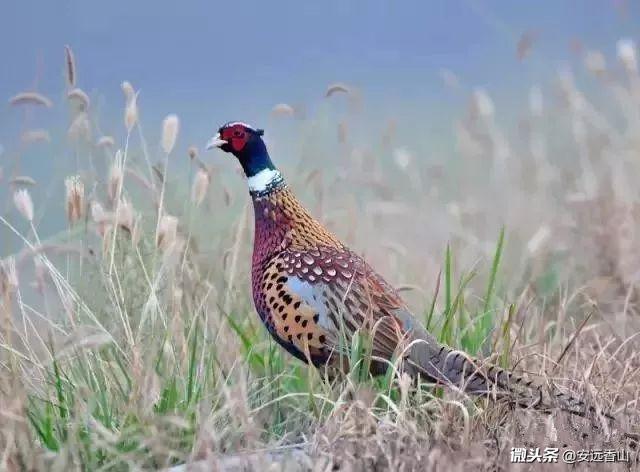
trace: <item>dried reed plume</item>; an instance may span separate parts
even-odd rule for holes
[[[494,113],[494,106],[493,102],[491,98],[485,90],[481,88],[478,88],[474,90],[470,106],[471,115],[475,117],[480,117],[485,119],[489,119],[493,117]]]
[[[163,215],[159,220],[156,242],[157,247],[163,250],[166,250],[170,248],[176,240],[177,234],[178,218],[170,215]]]
[[[124,175],[122,151],[118,150],[115,155],[113,162],[110,168],[107,188],[107,192],[111,203],[115,202],[120,193]]]
[[[105,211],[102,205],[97,201],[91,201],[91,215],[92,219],[96,225],[98,234],[103,237],[105,236],[108,231],[108,228],[112,225],[113,215]]]
[[[68,138],[72,141],[77,141],[81,139],[89,141],[91,138],[91,127],[89,118],[87,112],[82,111],[75,116],[68,130]]]
[[[161,144],[162,148],[166,154],[170,154],[174,147],[176,141],[179,128],[179,121],[178,117],[174,114],[170,114],[163,119],[162,129]]]
[[[16,208],[19,212],[27,221],[32,222],[34,217],[34,209],[33,202],[29,193],[27,189],[21,189],[14,192],[13,198],[14,204]]]
[[[121,85],[122,90],[125,95],[126,102],[127,106],[131,101],[135,99],[136,94],[135,90],[130,82],[126,81],[124,81]]]
[[[14,257],[10,257],[4,260],[0,260],[0,295],[6,299],[10,294],[15,292],[19,285],[19,281]]]
[[[329,85],[325,93],[325,97],[329,97],[336,93],[344,93],[348,94],[352,92],[350,87],[343,83],[334,83],[330,85]]]
[[[188,149],[188,154],[189,158],[193,161],[193,160],[197,159],[198,155],[198,148],[195,146],[190,146]]]
[[[136,213],[130,201],[123,197],[120,201],[116,211],[116,217],[115,219],[117,227],[121,228],[131,234],[133,232],[134,226],[136,219]]]
[[[603,54],[599,51],[587,51],[584,57],[584,63],[587,70],[593,74],[597,76],[603,76],[606,72],[606,60]]]
[[[24,105],[37,105],[44,106],[48,108],[52,108],[53,104],[51,100],[45,96],[39,93],[35,92],[21,92],[9,99],[9,104],[13,106]]]
[[[77,102],[79,105],[81,110],[85,111],[89,109],[90,101],[89,97],[82,89],[78,88],[74,88],[68,92],[67,97],[68,100]]]
[[[622,39],[617,42],[616,47],[618,57],[620,61],[626,70],[631,73],[638,73],[638,68],[635,44],[633,40],[629,39]]]
[[[529,93],[529,110],[532,117],[536,118],[540,118],[543,116],[544,108],[544,101],[543,97],[542,92],[538,86],[531,86]]]
[[[101,136],[96,143],[96,146],[105,148],[107,147],[111,148],[115,146],[115,141],[113,137],[109,136]]]
[[[192,187],[191,198],[193,203],[197,206],[201,204],[205,197],[209,187],[211,177],[208,171],[200,166],[195,175]]]
[[[402,147],[394,150],[393,153],[393,157],[396,164],[401,170],[406,170],[412,162],[413,157],[407,148]]]
[[[85,194],[84,185],[78,175],[72,176],[65,179],[66,195],[66,208],[67,218],[70,225],[74,225],[78,221],[82,219],[84,215],[85,203]]]
[[[27,130],[22,133],[20,139],[25,144],[41,142],[46,142],[46,143],[50,142],[50,136],[48,131],[43,129],[35,129],[31,130]]]
[[[124,120],[125,126],[128,132],[131,132],[138,120],[137,95],[132,85],[128,81],[124,81],[121,85],[121,87],[125,95],[126,103],[124,116]]]
[[[9,180],[9,183],[15,185],[25,185],[32,186],[36,185],[36,181],[32,178],[28,176],[16,176]]]
[[[284,103],[280,103],[275,105],[272,109],[272,114],[276,116],[294,116],[295,112],[295,110],[291,105]]]
[[[76,72],[75,57],[72,49],[69,45],[65,45],[65,54],[66,74],[66,78],[68,86],[71,89],[75,87],[76,83]]]

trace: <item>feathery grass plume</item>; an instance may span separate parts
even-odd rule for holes
[[[456,74],[450,70],[442,67],[439,71],[439,75],[444,85],[448,88],[452,90],[459,90],[461,87],[460,80]]]
[[[9,104],[13,106],[24,105],[36,105],[45,106],[46,108],[50,108],[54,105],[51,100],[45,96],[37,92],[21,92],[9,99]]]
[[[41,254],[36,254],[33,259],[34,266],[35,286],[41,296],[44,292],[46,285],[46,277],[48,270]]]
[[[70,225],[74,225],[78,221],[82,219],[84,215],[85,205],[85,191],[83,183],[78,175],[74,175],[65,179],[66,195],[66,208],[67,218]]]
[[[170,154],[174,147],[177,138],[179,127],[179,119],[175,114],[171,114],[167,115],[163,121],[162,126],[161,145],[165,153]]]
[[[3,296],[3,298],[16,291],[19,285],[19,281],[16,267],[15,258],[11,256],[4,260],[0,260],[0,292]]]
[[[494,115],[494,105],[492,100],[488,94],[483,88],[478,88],[473,91],[471,103],[471,110],[472,116],[479,117],[486,119],[491,119]]]
[[[133,206],[130,201],[123,197],[122,197],[116,211],[117,213],[115,218],[117,227],[126,230],[130,235],[133,231],[134,225],[136,218],[136,214]]]
[[[71,124],[69,128],[67,133],[68,137],[71,141],[78,141],[81,139],[89,141],[91,138],[91,128],[89,118],[87,113],[83,111],[76,115]]]
[[[131,131],[137,122],[138,118],[137,99],[135,99],[127,105],[125,109],[125,114],[124,118],[125,126],[128,132],[132,132]]]
[[[192,146],[189,147],[187,151],[189,157],[192,161],[198,158],[198,149],[197,147],[192,145]]]
[[[542,92],[538,86],[532,86],[529,91],[529,108],[531,116],[535,118],[540,118],[543,116],[544,106],[544,102]]]
[[[112,204],[116,201],[121,189],[124,175],[123,163],[123,159],[121,150],[118,150],[115,155],[113,162],[110,168],[107,189],[108,196]]]
[[[529,30],[522,33],[517,43],[516,50],[516,54],[518,59],[522,61],[529,55],[537,39],[538,34],[534,31]]]
[[[174,216],[165,214],[161,217],[158,225],[158,229],[156,237],[156,243],[157,247],[163,250],[169,249],[174,243],[176,241],[177,235],[178,218]]]
[[[627,71],[631,73],[638,73],[638,68],[635,44],[633,40],[629,39],[620,39],[616,44],[617,55],[619,60]]]
[[[127,131],[130,132],[136,124],[138,119],[137,94],[134,89],[130,82],[124,81],[121,85],[121,87],[125,96],[126,103],[124,117],[124,121]]]
[[[200,166],[195,175],[192,187],[191,198],[193,203],[197,206],[201,204],[205,197],[210,183],[211,177],[208,171]]]
[[[89,97],[82,89],[78,88],[74,88],[68,92],[67,97],[68,100],[77,102],[81,110],[84,111],[88,110],[90,105],[90,101]]]
[[[91,213],[92,219],[96,225],[97,233],[104,238],[113,223],[113,216],[110,212],[106,212],[103,207],[99,202],[95,200],[91,202]]]
[[[97,140],[96,145],[98,147],[107,148],[111,148],[115,146],[115,141],[113,137],[109,136],[102,136]]]
[[[48,131],[43,129],[34,129],[30,130],[27,130],[22,133],[20,138],[22,143],[27,144],[31,143],[44,142],[48,143],[51,139]]]
[[[411,163],[413,159],[412,155],[406,147],[401,147],[393,150],[393,157],[396,164],[403,171],[407,169]]]
[[[34,217],[34,209],[33,202],[29,193],[27,189],[21,189],[14,192],[13,198],[14,204],[19,213],[24,217],[27,221],[32,222]]]
[[[135,100],[136,94],[136,93],[134,88],[131,83],[127,81],[123,81],[121,85],[121,89],[122,89],[125,96],[127,106],[131,101]]]
[[[584,57],[584,62],[585,66],[588,71],[596,76],[600,77],[606,74],[606,60],[604,56],[600,51],[591,50],[587,51]]]
[[[32,178],[28,176],[16,176],[9,180],[9,183],[15,185],[21,185],[34,186],[36,185],[36,181]]]
[[[325,97],[330,97],[335,94],[338,93],[344,93],[348,94],[351,93],[351,88],[345,84],[343,83],[334,83],[330,85],[329,85],[325,93]]]
[[[75,57],[72,49],[69,45],[65,45],[65,54],[66,76],[67,84],[70,89],[74,88],[76,83],[76,72]]]
[[[295,114],[295,110],[291,105],[284,103],[280,103],[275,105],[272,109],[272,115],[277,116],[294,116]]]
[[[550,238],[551,234],[550,228],[546,225],[541,225],[538,229],[532,236],[527,243],[527,249],[530,254],[535,254],[546,242]]]

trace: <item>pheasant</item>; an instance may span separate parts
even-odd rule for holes
[[[371,374],[377,375],[385,372],[390,362],[398,362],[402,370],[414,378],[456,387],[472,395],[506,398],[517,405],[549,411],[554,406],[583,416],[587,409],[583,401],[559,392],[548,394],[542,386],[494,365],[489,365],[442,344],[419,323],[395,289],[364,260],[312,217],[288,187],[282,175],[273,164],[262,137],[264,131],[242,122],[229,122],[222,126],[207,144],[207,149],[218,148],[236,156],[246,175],[255,215],[255,230],[251,272],[253,299],[257,313],[273,338],[293,356],[313,366],[348,371],[349,348],[355,332],[368,332],[371,340]]]

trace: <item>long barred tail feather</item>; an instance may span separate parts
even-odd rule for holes
[[[472,358],[462,351],[458,351],[437,343],[430,335],[430,339],[416,343],[411,347],[407,361],[409,372],[415,375],[420,374],[435,382],[454,386],[471,395],[503,398],[513,404],[523,407],[549,412],[555,408],[580,416],[595,415],[600,414],[610,420],[614,420],[613,416],[605,412],[599,412],[595,407],[587,405],[583,400],[558,390],[555,386],[546,387],[507,370]]]

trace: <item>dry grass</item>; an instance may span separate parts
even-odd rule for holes
[[[0,216],[3,238],[20,238],[22,249],[3,255],[0,277],[0,470],[117,470],[170,467],[201,460],[262,470],[269,458],[285,463],[289,445],[301,453],[287,467],[356,470],[527,470],[537,465],[510,465],[510,447],[628,449],[633,462],[608,466],[622,470],[637,467],[637,451],[621,432],[637,431],[640,363],[637,352],[640,202],[636,175],[640,175],[640,82],[632,43],[619,44],[619,64],[608,68],[599,52],[588,52],[585,59],[599,90],[614,107],[595,106],[566,70],[560,73],[554,90],[533,88],[516,137],[502,127],[490,96],[483,90],[470,91],[470,106],[456,125],[456,153],[441,160],[425,160],[398,142],[395,122],[383,123],[383,140],[362,147],[349,131],[360,126],[362,95],[345,84],[330,85],[325,100],[349,100],[348,116],[304,118],[287,104],[276,115],[300,129],[300,162],[282,165],[290,183],[316,215],[402,289],[417,314],[441,340],[571,391],[598,409],[615,413],[619,422],[510,409],[507,405],[469,398],[460,393],[413,385],[393,372],[373,380],[359,366],[366,362],[367,353],[354,348],[354,372],[332,382],[287,356],[268,337],[254,314],[248,284],[251,226],[246,190],[236,174],[204,166],[195,147],[180,149],[177,116],[165,119],[161,153],[151,155],[140,126],[136,91],[129,82],[122,83],[126,99],[121,138],[94,137],[97,121],[88,96],[78,88],[74,55],[66,48],[70,111],[69,140],[77,155],[103,156],[105,162],[79,160],[60,202],[67,208],[67,231],[45,237],[38,233],[38,202],[23,187],[36,184],[14,163],[4,161],[9,204],[14,200],[18,210]],[[331,122],[338,152],[322,152],[305,138],[322,132]],[[50,100],[34,91],[12,97],[14,107],[49,106]],[[189,182],[175,170],[189,166]],[[449,71],[446,83],[458,83]]]

